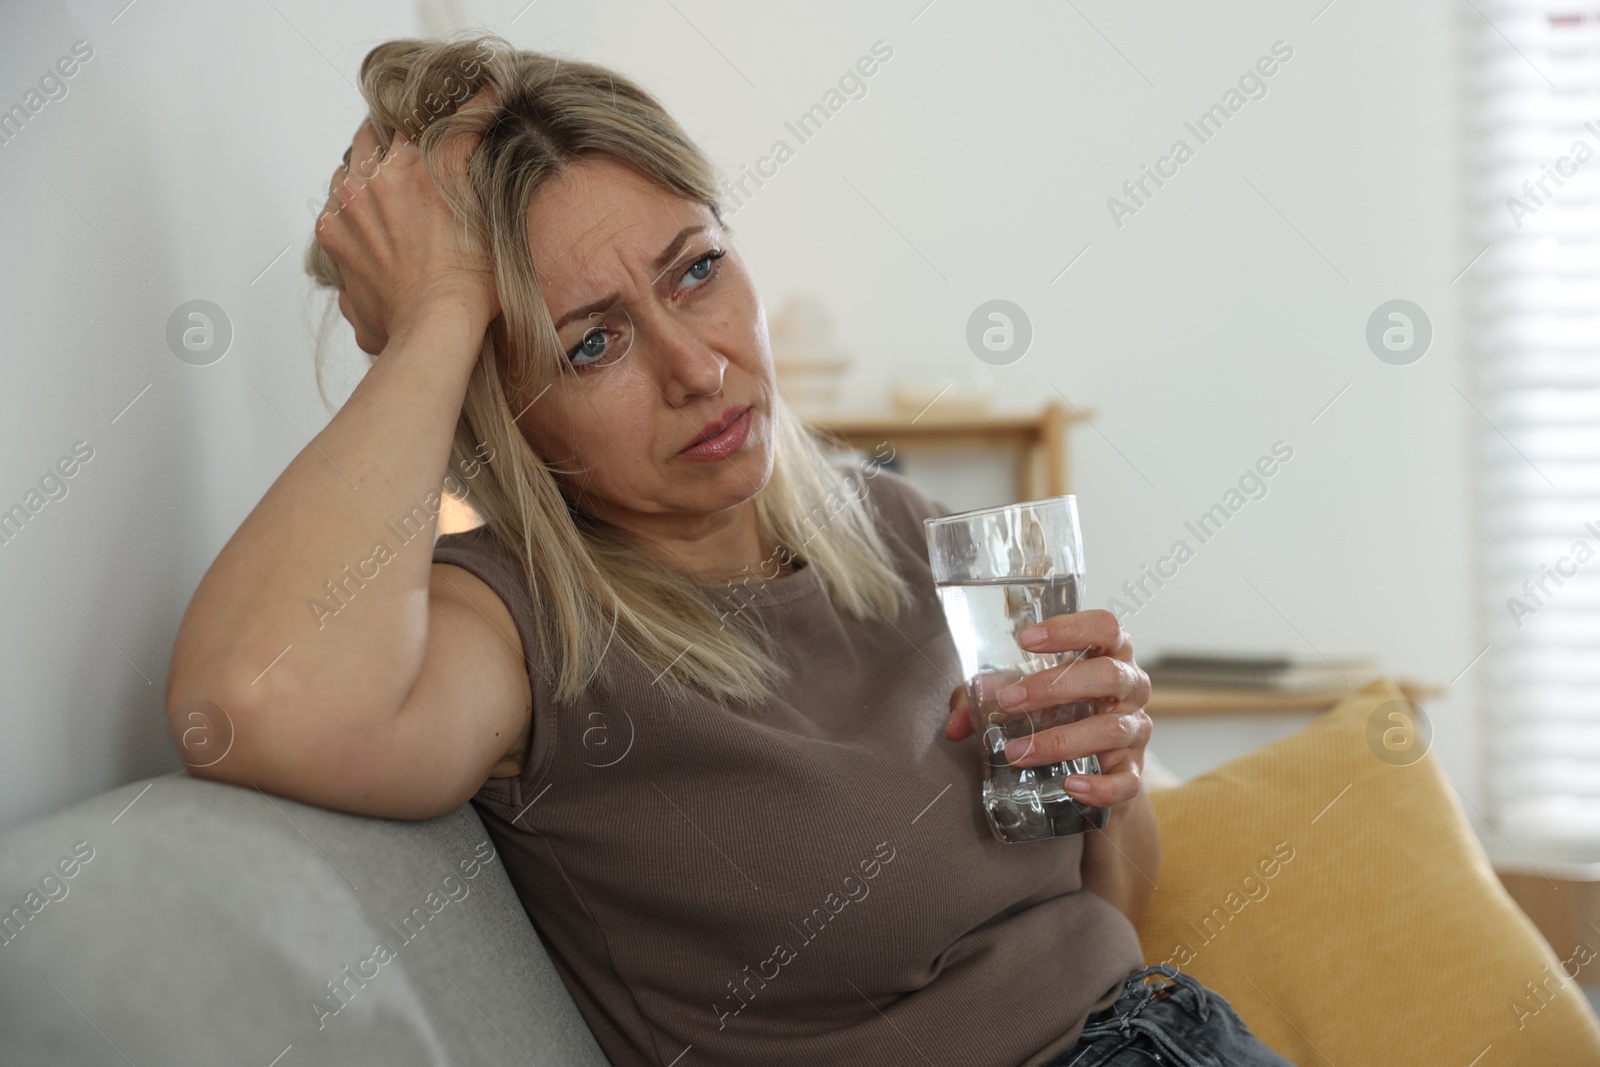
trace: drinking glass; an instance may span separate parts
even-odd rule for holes
[[[1101,773],[1095,754],[1040,767],[1018,768],[1004,756],[1007,742],[1093,715],[1095,701],[1082,699],[1031,712],[1011,712],[1001,708],[994,694],[1026,675],[1079,660],[1085,653],[1035,653],[1022,649],[1013,635],[1052,616],[1079,611],[1084,594],[1084,564],[1075,497],[1070,495],[979,509],[923,520],[933,576],[966,680],[971,717],[985,759],[981,801],[996,838],[1008,843],[1050,839],[1105,827],[1108,809],[1086,805],[1067,794],[1062,783],[1068,775]]]

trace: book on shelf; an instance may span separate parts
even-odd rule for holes
[[[1376,658],[1366,656],[1334,658],[1210,653],[1167,653],[1141,665],[1155,686],[1166,688],[1247,689],[1282,691],[1304,691],[1343,688],[1365,684],[1381,673]]]

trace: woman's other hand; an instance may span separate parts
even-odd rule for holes
[[[393,335],[420,315],[444,308],[466,316],[480,331],[501,312],[488,256],[466,232],[436,186],[415,145],[402,130],[397,129],[387,154],[382,151],[370,120],[360,125],[344,162],[334,170],[327,203],[317,222],[317,241],[338,266],[341,284],[339,308],[355,329],[357,344],[367,354],[379,354]],[[442,177],[452,182],[460,178],[478,135],[454,137],[449,150],[433,157]],[[484,89],[463,107],[493,103],[492,95]]]
[[[1102,608],[1053,616],[1016,634],[1019,646],[1034,653],[1084,651],[1079,659],[1026,676],[997,694],[1008,713],[1038,711],[1074,701],[1095,701],[1095,714],[1075,722],[1050,727],[1010,743],[1006,753],[1015,767],[1037,767],[1096,754],[1102,771],[1099,775],[1071,775],[1066,786],[1075,798],[1090,806],[1112,808],[1139,795],[1146,748],[1154,726],[1144,709],[1151,691],[1149,676],[1135,664],[1131,640],[1112,613]],[[954,742],[973,734],[973,726],[965,684],[952,691],[945,735]]]

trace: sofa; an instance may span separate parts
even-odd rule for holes
[[[401,822],[345,814],[179,773],[134,781],[0,835],[0,1066],[99,1065],[552,1064],[605,1067],[607,1062],[556,974],[471,805],[426,822]],[[1600,1023],[1570,980],[1571,958],[1550,948],[1502,890],[1432,754],[1402,762],[1375,740],[1374,727],[1403,695],[1380,678],[1294,734],[1177,786],[1151,791],[1163,835],[1164,862],[1140,934],[1148,962],[1172,962],[1224,994],[1260,1037],[1298,1065],[1499,1067],[1505,1064],[1600,1064]]]

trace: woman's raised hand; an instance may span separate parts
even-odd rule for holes
[[[1066,787],[1081,803],[1108,808],[1133,798],[1140,792],[1145,749],[1154,727],[1144,708],[1151,691],[1149,676],[1134,663],[1131,637],[1122,629],[1114,614],[1102,608],[1053,616],[1015,635],[1022,649],[1037,653],[1083,651],[1082,658],[1026,676],[996,695],[1007,712],[1024,713],[1075,701],[1091,700],[1097,703],[1095,714],[1078,721],[1048,728],[1009,743],[1006,756],[1017,767],[1035,767],[1098,754],[1100,775],[1073,775]],[[965,684],[952,691],[945,736],[958,741],[974,733]],[[1073,779],[1082,779],[1082,789],[1073,789]]]
[[[338,305],[355,330],[358,347],[369,354],[379,354],[392,336],[420,316],[442,311],[463,316],[480,333],[501,311],[488,255],[458,222],[427,170],[416,147],[401,129],[396,131],[387,154],[380,150],[375,130],[368,120],[357,131],[345,160],[333,173],[328,201],[316,224],[317,241],[338,267],[342,284]],[[447,181],[459,180],[479,136],[462,134],[452,139],[446,151],[435,156],[435,164]],[[486,88],[463,106],[494,103]]]

